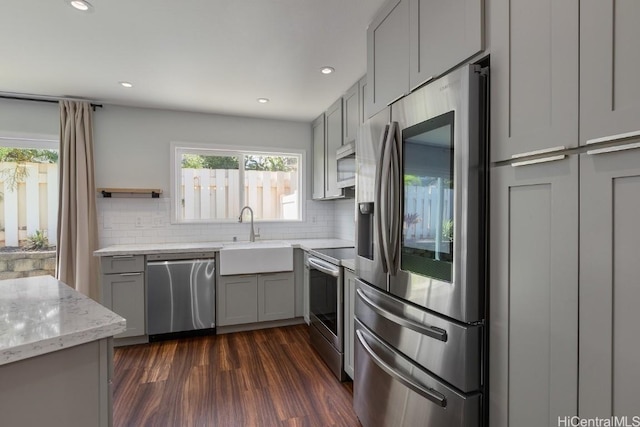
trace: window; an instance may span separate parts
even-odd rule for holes
[[[41,137],[21,137],[0,135],[0,261],[9,257],[15,262],[4,263],[0,271],[8,277],[22,277],[55,273],[55,252],[57,224],[58,198],[58,141]],[[46,254],[34,254],[33,251],[46,252]]]
[[[302,153],[245,150],[198,147],[172,144],[174,199],[174,217],[177,222],[213,222],[236,221],[243,206],[250,206],[254,212],[254,221],[301,221]]]

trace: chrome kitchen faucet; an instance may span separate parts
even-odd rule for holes
[[[252,208],[248,206],[244,206],[241,211],[239,217],[239,223],[243,222],[242,216],[245,210],[248,209],[250,213],[251,217],[251,221],[250,234],[249,238],[250,242],[255,242],[255,237],[259,237],[259,234],[256,234],[254,230],[254,216]]]

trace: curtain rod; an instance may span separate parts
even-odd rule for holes
[[[64,98],[48,98],[44,97],[40,98],[36,97],[32,97],[16,94],[4,94],[0,93],[0,98],[4,99],[8,99],[28,101],[42,102],[49,103],[57,103],[62,100],[85,101],[87,100]],[[102,104],[90,103],[90,105],[95,112],[95,108],[102,108],[103,106]]]

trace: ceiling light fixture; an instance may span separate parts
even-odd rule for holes
[[[332,73],[336,70],[332,67],[328,66],[325,66],[320,69],[321,73],[327,75]]]
[[[85,12],[90,11],[94,8],[93,7],[88,1],[84,0],[70,0],[72,1],[68,1],[69,5],[78,10],[81,11]]]
[[[257,101],[258,103],[265,104],[269,102],[270,100],[267,98],[258,98]]]
[[[125,81],[122,81],[118,83],[120,84],[120,85],[126,88],[132,88],[133,86],[133,84],[129,82]]]

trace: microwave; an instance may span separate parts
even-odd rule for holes
[[[337,172],[337,184],[338,188],[346,188],[355,186],[356,168],[356,153],[355,142],[350,142],[338,148],[336,152]]]

